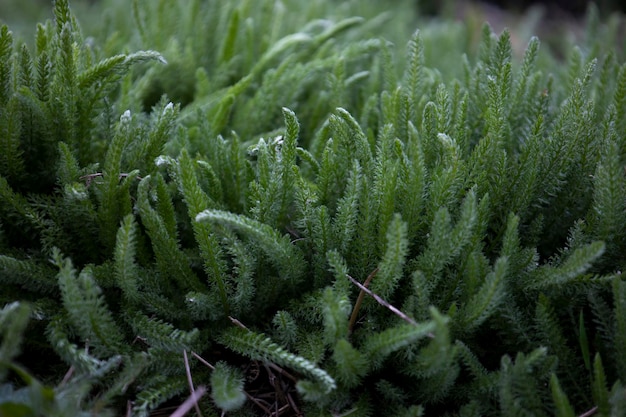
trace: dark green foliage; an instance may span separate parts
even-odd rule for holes
[[[168,401],[181,403],[192,386],[210,386],[210,399],[197,403],[205,415],[257,413],[258,398],[273,398],[309,415],[580,415],[596,408],[598,416],[620,415],[626,411],[626,285],[621,275],[626,267],[626,66],[609,30],[590,12],[585,47],[566,46],[566,62],[558,62],[533,36],[522,54],[508,30],[497,35],[485,24],[477,45],[469,44],[471,26],[429,23],[409,13],[381,13],[381,3],[283,0],[125,2],[106,0],[105,20],[86,37],[66,0],[54,2],[54,20],[37,26],[34,45],[22,44],[4,25],[0,30],[0,301],[0,415],[121,415],[132,400],[132,415],[147,416]]]
[[[315,396],[318,391],[326,395],[336,388],[336,384],[332,377],[309,360],[286,351],[266,337],[261,334],[257,334],[246,329],[233,328],[223,334],[220,340],[226,345],[235,351],[256,360],[262,360],[279,364],[290,368],[312,379],[313,381],[302,380],[301,390],[305,396]]]

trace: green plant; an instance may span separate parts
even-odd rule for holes
[[[123,410],[131,400],[133,415],[144,415],[202,385],[211,385],[211,399],[192,397],[199,413],[254,414],[281,407],[310,415],[418,415],[422,413],[460,415],[576,415],[592,409],[599,415],[621,415],[625,407],[626,285],[623,280],[625,241],[626,65],[602,24],[589,25],[585,46],[569,48],[566,66],[540,50],[539,40],[532,37],[521,60],[514,56],[508,31],[496,36],[486,24],[475,55],[465,41],[466,27],[426,25],[411,36],[406,49],[369,36],[391,14],[366,19],[350,17],[359,7],[373,15],[375,2],[346,2],[331,20],[317,20],[333,7],[328,1],[313,1],[309,12],[290,20],[290,11],[299,1],[175,2],[133,3],[134,23],[119,23],[136,36],[125,43],[111,35],[102,49],[85,39],[66,0],[57,0],[54,7],[55,20],[38,26],[35,51],[14,42],[6,25],[0,30],[0,295],[5,307],[0,315],[2,391],[0,410],[32,415]],[[455,46],[437,62],[433,51],[441,42]],[[207,37],[201,26],[220,28],[221,36]],[[128,53],[129,45],[142,45],[148,51]],[[70,382],[60,382],[68,367],[72,369]],[[110,1],[111,12],[121,10],[121,2]],[[400,38],[401,24],[389,36]]]

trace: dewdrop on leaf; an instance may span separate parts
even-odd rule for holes
[[[160,166],[168,165],[172,164],[173,160],[174,159],[170,157],[165,155],[160,155],[156,158],[155,158],[154,162],[157,167],[162,167]]]
[[[121,116],[120,119],[120,123],[125,124],[129,124],[132,119],[131,113],[130,110],[126,110]]]
[[[206,219],[210,218],[210,211],[208,210],[204,210],[196,215],[195,220],[196,222],[200,222],[205,220]]]
[[[162,114],[164,116],[169,112],[173,112],[173,104],[174,103],[170,102],[164,107]]]

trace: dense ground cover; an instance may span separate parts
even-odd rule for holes
[[[83,31],[67,0],[57,0],[51,21],[38,25],[33,43],[22,43],[4,25],[0,31],[0,344],[0,416],[146,415],[178,409],[201,415],[580,415],[617,416],[626,414],[626,283],[621,276],[626,264],[626,63],[618,42],[620,17],[603,22],[591,8],[578,47],[564,40],[557,55],[531,36],[520,44],[520,33],[495,32],[487,25],[418,18],[412,2],[397,1],[395,9],[383,10],[377,1],[104,1],[100,22]]]

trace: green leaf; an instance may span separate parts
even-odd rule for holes
[[[280,347],[269,338],[261,334],[245,329],[234,327],[227,330],[220,338],[222,342],[228,347],[239,353],[247,356],[254,360],[264,360],[273,362],[279,365],[291,368],[313,379],[319,386],[323,388],[325,395],[336,389],[336,384],[333,378],[325,371],[312,362],[302,357],[289,352]]]
[[[386,241],[386,250],[382,260],[379,266],[379,271],[371,286],[372,291],[384,299],[388,299],[392,295],[394,290],[398,287],[399,282],[403,275],[403,271],[408,251],[407,224],[403,222],[400,215],[396,214],[391,221],[387,230]]]
[[[323,297],[323,307],[325,340],[327,344],[331,345],[335,344],[339,340],[348,336],[348,317],[352,309],[352,307],[345,295],[336,292],[329,287],[324,290]]]
[[[409,41],[407,49],[408,61],[405,72],[405,84],[409,90],[410,102],[413,107],[409,120],[416,124],[419,109],[415,108],[421,97],[420,97],[424,90],[424,86],[426,79],[426,71],[424,45],[424,41],[420,30],[416,30]]]
[[[12,67],[13,62],[12,58],[13,48],[13,34],[9,30],[7,25],[3,24],[0,28],[0,104],[4,105],[12,95]]]
[[[179,353],[183,350],[188,350],[192,348],[194,344],[198,339],[199,333],[198,329],[193,329],[189,331],[185,331],[175,328],[173,325],[162,320],[151,318],[137,312],[130,322],[135,334],[151,347],[173,353]]]
[[[610,393],[607,387],[607,379],[600,354],[596,352],[593,365],[592,388],[593,399],[598,408],[598,414],[608,416],[610,413],[611,406],[609,400]]]
[[[148,189],[149,185],[152,180],[150,176],[146,176],[139,183],[137,194],[137,207],[143,224],[146,226],[156,258],[156,261],[160,271],[165,275],[176,281],[182,289],[199,291],[204,288],[191,268],[188,258],[182,251],[179,243],[177,239],[169,234],[165,221],[157,211],[151,207],[148,195]]]
[[[104,59],[86,70],[80,73],[77,80],[80,88],[84,90],[100,83],[111,83],[114,79],[111,77],[119,78],[134,64],[153,60],[157,60],[164,64],[167,63],[162,55],[155,51],[142,51],[126,55],[117,55]]]
[[[5,306],[0,312],[0,334],[2,334],[2,341],[0,344],[0,357],[4,361],[11,361],[20,353],[25,331],[30,318],[31,310],[28,304],[18,302],[14,302]],[[0,370],[0,376],[3,379],[6,370]]]
[[[219,103],[216,111],[215,111],[211,120],[211,135],[217,135],[221,133],[227,126],[229,121],[229,117],[233,109],[235,101],[235,95],[229,94],[224,97]]]
[[[246,396],[244,392],[244,378],[241,371],[229,366],[224,362],[221,361],[216,363],[210,379],[212,390],[212,396],[217,406],[225,412],[234,411],[242,407],[246,400]]]
[[[586,369],[589,371],[591,370],[591,363],[589,345],[584,319],[583,310],[581,310],[579,316],[579,343],[581,350]]]
[[[566,260],[558,267],[545,266],[536,270],[536,271],[530,278],[529,285],[533,288],[546,288],[551,286],[560,285],[573,281],[579,277],[590,269],[594,261],[601,257],[605,250],[605,242],[597,241],[574,250]]]
[[[268,255],[269,260],[277,266],[280,276],[284,279],[288,279],[295,282],[300,278],[303,271],[304,262],[301,253],[291,243],[288,235],[281,236],[274,228],[245,216],[232,213],[220,210],[208,209],[197,214],[195,218],[195,222],[202,222],[211,221],[232,227],[255,240],[260,248]]]
[[[429,277],[437,278],[444,267],[460,254],[463,249],[470,241],[474,232],[474,228],[477,221],[477,201],[475,192],[471,190],[466,197],[463,203],[459,219],[454,227],[451,226],[450,214],[446,208],[442,208],[436,211],[431,228],[427,246],[424,252],[419,256],[417,261],[420,269]],[[436,285],[437,279],[431,279],[432,286]]]
[[[292,314],[287,311],[282,310],[277,312],[272,320],[276,337],[282,344],[289,347],[295,343],[298,337],[298,326]]]
[[[617,381],[613,386],[611,392],[610,402],[611,406],[611,417],[617,417],[623,415],[626,411],[626,396],[624,393],[624,387],[621,383],[621,381]]]
[[[96,373],[98,368],[102,366],[103,362],[92,355],[83,348],[79,348],[76,344],[70,342],[67,329],[67,318],[60,315],[51,320],[48,324],[46,330],[47,339],[51,345],[56,354],[60,356],[63,361],[74,368],[80,373],[86,375],[92,375]]]
[[[34,411],[31,406],[24,404],[11,402],[7,402],[3,401],[0,405],[0,416],[23,417],[30,417],[34,415]]]
[[[502,302],[506,293],[506,278],[508,270],[508,261],[506,257],[500,257],[496,262],[492,272],[490,272],[476,294],[474,294],[462,308],[459,317],[462,323],[461,326],[462,330],[469,332],[481,324],[494,313],[499,304]]]
[[[626,347],[626,282],[623,281],[620,276],[616,276],[613,280],[613,289],[614,309],[613,313],[615,318],[615,324],[613,336],[614,338],[614,353],[616,361],[615,366],[620,380],[626,380],[626,358],[618,352],[623,352]]]
[[[124,337],[107,305],[101,289],[96,283],[93,276],[92,269],[88,267],[82,270],[77,278],[76,272],[70,259],[64,259],[57,250],[53,255],[53,260],[59,268],[58,279],[62,297],[63,305],[73,327],[85,341],[89,341],[91,346],[106,355],[117,354],[128,350],[123,341]]]
[[[356,387],[369,370],[369,364],[366,356],[353,347],[347,339],[339,339],[334,347],[332,357],[336,366],[336,371],[337,381],[347,387]]]
[[[240,13],[238,9],[234,9],[228,23],[227,35],[223,39],[221,47],[220,58],[220,62],[226,62],[230,61],[233,57],[235,53],[235,43],[237,39],[237,34],[239,29],[240,17]]]
[[[383,362],[390,354],[410,345],[419,340],[429,336],[436,328],[436,324],[432,321],[428,321],[417,325],[405,324],[389,328],[381,332],[370,335],[365,339],[363,349],[369,360],[373,369],[379,369],[383,364]]]
[[[556,416],[561,417],[575,417],[574,411],[565,393],[563,392],[556,374],[552,374],[550,380],[550,385],[552,393],[552,397],[555,404],[556,410]]]
[[[613,251],[615,247],[619,243],[626,227],[626,203],[623,198],[626,188],[623,166],[620,162],[619,149],[617,142],[611,141],[603,152],[602,159],[598,164],[594,175],[593,194],[593,204],[589,215],[590,219],[590,229],[596,239],[604,241],[609,247]]]
[[[340,108],[336,108],[336,114],[341,122],[345,123],[351,134],[351,144],[349,146],[355,150],[355,156],[366,170],[371,168],[373,161],[373,156],[367,137],[358,123],[350,113],[346,109]]]
[[[19,101],[16,96],[12,96],[5,105],[3,104],[0,114],[0,148],[2,151],[0,154],[0,174],[10,179],[15,180],[19,179],[24,176],[25,164],[22,147],[20,139],[23,127],[21,113],[19,110]]]
[[[138,301],[138,293],[137,276],[138,272],[135,264],[136,246],[136,225],[133,214],[128,214],[124,219],[118,230],[114,254],[116,278],[118,285],[122,290],[125,297],[132,301]]]
[[[362,174],[360,166],[356,160],[355,161],[349,175],[346,188],[343,195],[337,203],[337,208],[335,216],[333,219],[333,230],[336,237],[337,247],[342,253],[346,251],[353,237],[357,230],[358,213],[359,201],[361,197],[362,181]]]

